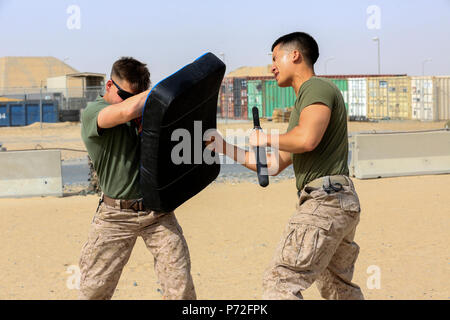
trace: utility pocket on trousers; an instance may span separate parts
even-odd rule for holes
[[[307,214],[297,214],[289,221],[289,230],[285,239],[283,247],[281,251],[281,262],[286,265],[294,268],[307,269],[313,265],[316,258],[321,256],[320,252],[323,248],[324,241],[332,225],[332,221],[318,216]]]
[[[350,215],[355,216],[361,211],[360,204],[359,200],[357,195],[351,192],[343,192],[341,193],[340,194],[340,202],[342,210],[347,213],[350,213]]]

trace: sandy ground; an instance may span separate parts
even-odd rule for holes
[[[363,209],[356,239],[362,250],[356,265],[354,279],[362,288],[367,299],[449,299],[449,218],[450,212],[448,188],[450,175],[409,177],[374,180],[355,181]],[[261,281],[263,272],[269,261],[283,229],[294,209],[296,198],[293,180],[270,185],[266,191],[253,184],[245,183],[233,185],[213,184],[196,197],[181,207],[176,213],[189,245],[192,261],[192,272],[199,299],[259,299],[262,288]],[[67,284],[71,276],[69,267],[77,264],[82,245],[87,238],[88,229],[97,204],[96,196],[60,198],[38,198],[23,200],[6,199],[0,200],[0,241],[2,245],[0,284],[0,299],[77,299],[77,291],[68,289]],[[159,289],[153,268],[153,259],[142,240],[138,240],[129,262],[123,273],[114,299],[160,299]],[[370,276],[366,271],[372,265],[379,266],[381,289],[369,289],[366,284]],[[314,285],[304,293],[305,299],[321,299]]]
[[[367,299],[450,299],[449,235],[450,195],[448,191],[450,175],[393,178],[354,181],[362,204],[361,221],[355,238],[361,249],[354,276],[355,282],[360,285]],[[272,183],[266,190],[252,183],[229,184],[216,182],[178,209],[176,213],[190,248],[193,276],[199,299],[259,299],[262,291],[262,275],[271,258],[284,226],[294,210],[296,200],[294,180]],[[0,299],[77,299],[77,291],[70,288],[74,277],[71,266],[77,265],[82,245],[86,241],[89,227],[99,199],[95,196],[73,196],[61,198],[0,199],[0,239],[2,251],[0,258]],[[79,135],[79,124],[45,125],[42,131],[39,124],[24,128],[0,128],[0,141],[9,150],[40,145],[44,147],[84,148]],[[114,299],[161,299],[153,267],[153,258],[144,245],[143,240],[139,240],[123,273]],[[349,132],[377,130],[418,130],[442,128],[444,123],[393,122],[389,123],[349,123]],[[367,283],[374,274],[369,272],[372,265],[380,269],[380,289],[367,287]],[[314,285],[303,294],[306,299],[321,299]],[[250,128],[251,124],[219,125],[220,130],[231,128]],[[265,128],[285,129],[286,124],[264,123]],[[62,154],[67,159],[81,157],[78,152]]]

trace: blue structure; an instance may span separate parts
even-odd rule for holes
[[[10,102],[0,103],[0,127],[11,126],[24,126],[32,124],[36,122],[40,122],[40,101],[23,101],[19,102]],[[42,122],[53,123],[58,122],[58,103],[55,101],[42,101]]]

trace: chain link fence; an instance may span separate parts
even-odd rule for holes
[[[30,88],[6,88],[0,89],[0,106],[16,106],[23,105],[25,112],[33,106],[51,105],[56,106],[58,121],[62,122],[67,121],[79,121],[81,110],[85,109],[88,103],[96,100],[97,97],[104,94],[104,86],[100,87],[91,87],[83,88],[79,87],[63,88],[59,89],[39,88],[34,87]]]
[[[57,102],[59,110],[81,110],[85,108],[88,102],[94,101],[98,95],[104,95],[104,87],[91,87],[85,88],[77,87],[56,89],[40,88],[33,87],[27,88],[4,88],[0,89],[0,102],[7,102],[36,101],[36,100],[43,101],[53,101]]]

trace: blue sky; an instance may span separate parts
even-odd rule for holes
[[[377,73],[377,44],[371,39],[378,35],[381,45],[381,73],[406,73],[410,75],[421,75],[423,60],[433,59],[425,65],[425,74],[430,75],[450,75],[450,0],[409,0],[371,1],[361,0],[319,1],[212,0],[126,1],[44,0],[38,1],[0,0],[0,21],[1,39],[0,56],[55,56],[81,71],[99,72],[109,74],[112,63],[121,56],[133,56],[149,64],[153,84],[177,70],[205,52],[224,53],[228,72],[242,66],[270,64],[270,46],[281,35],[295,31],[305,31],[315,37],[320,46],[320,57],[316,65],[316,73],[323,74],[325,70],[325,61],[331,57],[335,57],[327,63],[328,74],[357,74]],[[68,29],[67,20],[72,16],[66,11],[71,4],[80,7],[80,29]],[[367,13],[367,7],[375,5],[380,9],[379,29],[368,29],[367,20],[374,21],[373,13]]]

